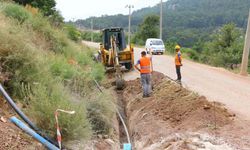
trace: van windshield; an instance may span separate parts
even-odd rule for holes
[[[163,42],[159,40],[154,40],[156,41],[151,41],[150,44],[155,45],[163,45]]]

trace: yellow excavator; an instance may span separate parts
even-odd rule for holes
[[[124,85],[124,81],[122,77],[122,66],[124,66],[127,70],[131,70],[133,68],[134,62],[134,51],[130,44],[127,48],[126,43],[125,36],[123,28],[106,28],[108,29],[103,29],[102,34],[103,39],[103,43],[100,44],[99,57],[99,61],[101,61],[106,68],[114,68],[116,73],[115,72],[116,78],[116,83],[117,89],[123,89]]]

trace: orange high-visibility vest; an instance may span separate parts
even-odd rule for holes
[[[177,54],[176,52],[175,60],[175,64],[176,66],[180,66],[181,65],[182,57],[180,52],[178,52]]]
[[[140,70],[141,74],[144,74],[151,73],[151,62],[150,58],[146,57],[142,57],[140,60]]]

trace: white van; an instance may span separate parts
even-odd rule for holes
[[[152,38],[150,38],[146,40],[145,48],[147,53],[149,53],[151,50],[152,54],[163,54],[165,51],[165,47],[163,41],[160,39]]]

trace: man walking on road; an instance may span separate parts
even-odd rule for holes
[[[151,71],[152,66],[151,62],[151,58],[146,56],[146,52],[144,51],[142,52],[141,53],[141,57],[138,61],[137,63],[134,67],[141,73],[141,82],[143,89],[143,97],[150,97],[151,91],[152,91],[151,80],[151,75],[152,69]],[[139,67],[140,64],[140,69]]]
[[[182,58],[180,50],[180,46],[178,45],[176,45],[175,50],[176,50],[175,63],[177,76],[177,80],[175,81],[180,82],[181,82],[181,77],[182,79],[181,73],[182,59]]]

